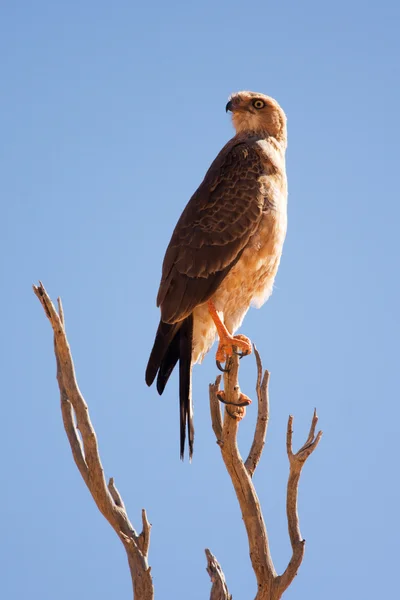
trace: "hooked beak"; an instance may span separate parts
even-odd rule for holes
[[[233,103],[231,100],[226,104],[226,109],[225,107],[226,112],[231,111],[232,113]]]

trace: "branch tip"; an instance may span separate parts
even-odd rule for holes
[[[151,525],[148,520],[146,510],[142,508],[142,531],[138,539],[140,543],[141,550],[144,556],[147,557],[149,549],[150,541],[150,537]]]
[[[220,565],[218,561],[209,549],[205,549],[206,559],[207,557],[207,563],[206,570],[210,577],[212,583],[212,587],[210,596],[210,600],[232,600],[232,597],[229,593],[224,574]]]
[[[146,511],[143,507],[142,512],[142,524],[144,529],[146,529],[150,530],[152,526],[148,520]]]
[[[57,300],[58,307],[58,311],[61,323],[63,326],[64,327],[65,325],[64,312],[61,297],[58,297]]]
[[[107,486],[109,491],[116,506],[121,507],[125,512],[125,506],[121,496],[118,490],[115,485],[113,476],[109,478],[108,486]]]

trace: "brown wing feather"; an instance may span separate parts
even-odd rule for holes
[[[250,238],[256,229],[262,213],[264,199],[261,192],[260,177],[263,173],[263,166],[257,151],[248,143],[240,143],[232,147],[226,146],[213,162],[202,183],[190,200],[178,221],[165,255],[157,303],[161,308],[161,320],[167,323],[174,323],[186,318],[198,305],[207,301],[214,293],[224,278],[237,261]]]

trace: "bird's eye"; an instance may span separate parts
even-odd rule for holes
[[[265,106],[265,102],[263,100],[257,99],[252,102],[253,106],[257,109],[261,109]]]

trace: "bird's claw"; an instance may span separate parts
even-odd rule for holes
[[[243,407],[248,406],[251,402],[251,401],[248,397],[243,394],[241,394],[240,398],[244,398],[243,401],[236,402],[232,402],[225,400],[225,394],[223,391],[219,391],[221,392],[217,393],[217,397],[219,401],[226,405],[230,405],[238,407]]]
[[[251,353],[246,351],[244,352],[239,352],[234,349],[233,348],[233,353],[238,356],[239,356],[239,359],[241,359],[245,356],[247,356]]]
[[[228,368],[224,368],[219,360],[216,360],[216,364],[217,368],[222,372],[227,373],[231,370]]]

